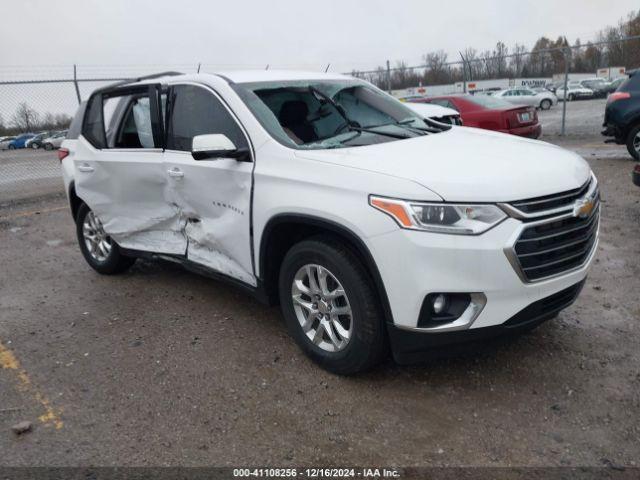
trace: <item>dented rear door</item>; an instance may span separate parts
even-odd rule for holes
[[[93,210],[103,223],[106,232],[123,248],[159,253],[185,255],[186,241],[178,207],[167,200],[169,183],[164,170],[162,147],[162,98],[160,85],[137,85],[133,87],[120,87],[96,93],[91,97],[74,159],[74,173],[76,193]]]
[[[250,148],[249,139],[237,120],[221,98],[210,88],[197,84],[174,85],[169,94],[170,101],[167,124],[167,143],[164,155],[164,167],[170,186],[169,202],[178,206],[185,226],[184,232],[187,243],[187,259],[252,286],[256,286],[251,249],[251,195],[253,162],[240,161],[230,158],[195,160],[191,154],[192,136],[212,133],[225,134],[238,148]]]

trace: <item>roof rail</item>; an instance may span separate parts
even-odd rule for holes
[[[144,76],[123,80],[113,83],[101,88],[96,90],[96,92],[105,90],[110,89],[115,87],[150,79],[158,78],[166,76],[170,76],[183,75],[183,72],[171,71],[164,71],[166,72],[161,72]]]

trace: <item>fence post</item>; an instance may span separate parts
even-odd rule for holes
[[[390,64],[389,60],[386,61],[387,73],[387,83],[388,93],[391,94],[391,75]]]
[[[74,64],[73,67],[73,80],[76,92],[78,103],[79,105],[81,102],[81,96],[77,79],[77,71],[76,64]]]
[[[567,92],[569,69],[569,65],[571,49],[567,47],[564,51],[565,70],[564,74],[563,107],[562,115],[561,132],[561,136],[565,136],[566,112],[567,96]]]
[[[460,51],[459,53],[462,60],[463,74],[463,93],[467,94],[467,74],[465,58]]]

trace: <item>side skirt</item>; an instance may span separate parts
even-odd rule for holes
[[[265,305],[272,305],[261,281],[259,278],[257,286],[253,286],[215,270],[189,260],[185,256],[181,255],[161,254],[137,250],[127,249],[120,247],[122,254],[130,257],[141,258],[151,260],[163,260],[178,264],[187,270],[192,272],[227,284],[235,287],[250,295],[259,302]]]

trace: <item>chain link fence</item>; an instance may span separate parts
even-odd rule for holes
[[[208,72],[246,68],[260,69],[293,68],[323,72],[331,69],[331,65],[260,65],[167,64],[134,66],[129,65],[35,66],[0,66],[0,204],[62,191],[62,182],[54,142],[51,150],[45,149],[48,138],[67,128],[81,100],[87,99],[91,92],[112,82],[170,70],[187,73]],[[460,60],[448,61],[443,51],[426,54],[423,65],[409,66],[401,62],[392,65],[388,62],[375,70],[363,71],[353,70],[346,73],[369,81],[398,97],[408,100],[453,94],[491,95],[497,91],[516,87],[530,89],[534,88],[555,90],[586,82],[598,77],[607,82],[625,77],[626,70],[640,66],[640,35],[584,45],[539,48],[531,52],[517,46],[511,54],[500,42],[494,50],[480,53],[470,48],[460,54]],[[582,101],[561,101],[538,113],[544,136],[565,135],[599,135],[608,91]],[[25,140],[26,133],[39,134],[38,141]],[[574,100],[579,97],[568,95],[568,99]],[[606,52],[617,52],[616,56]]]

